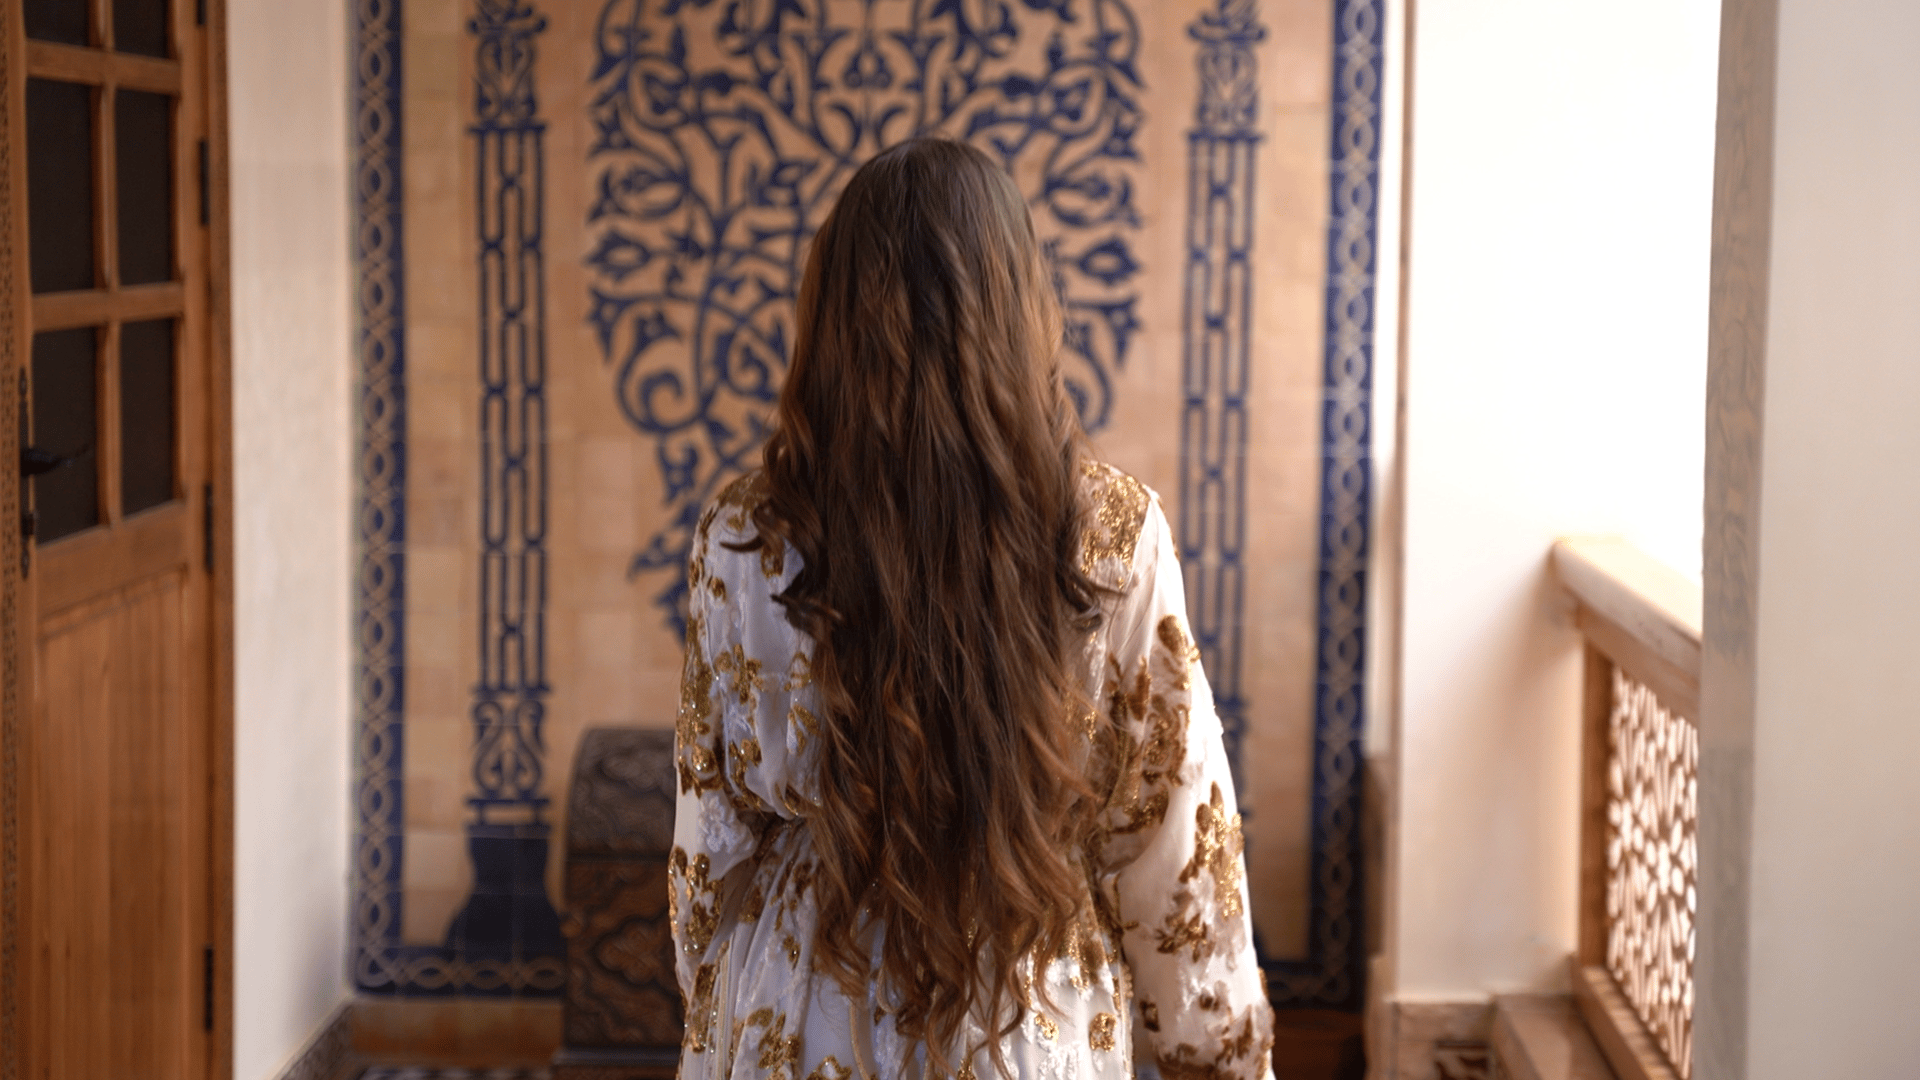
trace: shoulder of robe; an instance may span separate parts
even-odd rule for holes
[[[729,483],[709,502],[699,522],[699,533],[709,533],[716,522],[733,535],[733,539],[744,538],[754,533],[752,514],[767,497],[768,489],[763,471],[757,468],[738,477]]]
[[[1081,541],[1081,570],[1102,587],[1124,590],[1131,577],[1136,550],[1154,495],[1151,489],[1124,471],[1103,462],[1089,459],[1083,462],[1081,490],[1088,510]]]
[[[703,564],[700,570],[716,572],[720,562],[734,568],[749,563],[757,565],[765,579],[771,582],[780,580],[789,563],[785,545],[777,535],[761,536],[752,515],[768,497],[769,489],[763,470],[756,468],[731,481],[708,504],[698,524],[695,544],[696,552],[704,548],[709,565]],[[732,545],[748,545],[745,551],[738,550]],[[690,566],[690,586],[694,571]]]

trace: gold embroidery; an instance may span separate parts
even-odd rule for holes
[[[956,1080],[978,1080],[972,1064],[969,1060],[961,1063],[956,1075]]]
[[[762,757],[761,748],[757,738],[750,738],[734,743],[729,750],[729,774],[732,781],[734,803],[737,809],[749,814],[768,809],[763,801],[746,783],[746,769],[761,765]]]
[[[1093,910],[1083,911],[1078,921],[1070,927],[1057,959],[1069,962],[1068,980],[1076,989],[1085,990],[1097,979],[1099,971],[1107,965],[1109,959],[1103,938],[1098,914]],[[970,935],[968,945],[973,944]]]
[[[814,713],[804,705],[795,702],[790,705],[788,721],[795,734],[796,753],[804,753],[812,737],[817,736],[819,729],[818,720]]]
[[[789,867],[784,878],[780,883],[778,892],[780,899],[777,906],[773,926],[775,931],[783,931],[786,927],[790,916],[794,917],[797,926],[797,913],[804,900],[804,894],[811,887],[818,866],[811,860],[802,860]]]
[[[1237,1021],[1229,1014],[1228,1020],[1220,1026],[1206,1029],[1215,1049],[1211,1060],[1202,1059],[1202,1050],[1189,1043],[1181,1043],[1170,1053],[1161,1053],[1157,1060],[1162,1076],[1170,1080],[1224,1080],[1228,1078],[1260,1075],[1272,1048],[1271,1017],[1266,1003],[1256,1003],[1249,1006]]]
[[[679,895],[682,888],[687,856],[684,850],[676,845],[672,850],[669,860],[667,897],[669,909],[669,927],[678,927],[680,906]]]
[[[1180,918],[1185,905],[1181,904],[1180,908],[1168,914],[1163,927],[1154,931],[1158,950],[1161,954],[1175,954],[1185,949],[1191,949],[1191,960],[1196,963],[1213,955],[1214,949],[1211,928],[1202,913],[1195,913],[1187,918]],[[1180,899],[1190,899],[1190,894],[1183,893]]]
[[[759,559],[763,576],[770,581],[777,579],[782,575],[784,568],[785,546],[783,542],[778,536],[762,535],[760,539]]]
[[[716,657],[713,663],[713,669],[716,673],[729,675],[730,692],[740,705],[751,712],[763,687],[763,678],[761,674],[762,661],[746,656],[743,645],[736,643],[732,648]]]
[[[716,573],[709,580],[709,590],[717,601],[724,603],[728,597],[728,592],[724,580]]]
[[[1170,785],[1177,786],[1181,783],[1179,774],[1185,762],[1189,708],[1186,694],[1193,648],[1187,641],[1176,616],[1168,615],[1158,625],[1156,657],[1169,675],[1173,694],[1153,694],[1149,700],[1147,709],[1148,731],[1142,760],[1149,780],[1163,780]]]
[[[1168,614],[1161,619],[1157,626],[1157,636],[1161,647],[1167,655],[1167,664],[1173,674],[1172,684],[1175,689],[1184,690],[1189,688],[1190,666],[1199,660],[1198,647],[1188,639],[1178,615]]]
[[[1142,750],[1143,777],[1150,782],[1164,782],[1172,787],[1180,785],[1179,773],[1184,764],[1186,749],[1185,740],[1190,710],[1186,704],[1169,704],[1164,697],[1155,694],[1150,705],[1147,738]]]
[[[734,510],[727,520],[727,527],[738,534],[744,534],[748,518],[765,498],[767,491],[764,475],[760,470],[755,469],[730,483],[717,497],[708,513],[715,514],[723,508]]]
[[[747,923],[757,922],[763,913],[765,902],[765,895],[763,887],[757,878],[752,883],[747,895],[743,898],[738,918],[740,922]]]
[[[747,1020],[747,1027],[760,1027],[766,1029],[756,1045],[758,1067],[767,1071],[769,1077],[792,1077],[797,1073],[801,1038],[797,1031],[790,1035],[785,1033],[786,1014],[774,1015],[770,1008],[762,1008],[753,1013]]]
[[[1057,1025],[1051,1018],[1036,1012],[1035,1017],[1036,1026],[1042,1038],[1049,1040],[1055,1039],[1057,1035]]]
[[[841,1065],[833,1055],[828,1055],[822,1061],[818,1067],[808,1074],[805,1080],[850,1080],[854,1075],[854,1071],[851,1067]]]
[[[702,641],[702,621],[697,614],[689,618],[680,694],[680,703],[675,725],[677,766],[681,792],[719,790],[722,786],[714,728],[711,723],[713,671],[706,661]]]
[[[789,961],[790,967],[797,968],[800,956],[800,945],[794,936],[790,934],[784,937],[783,948]]]
[[[1109,682],[1106,692],[1111,723],[1107,733],[1108,742],[1103,755],[1111,772],[1106,805],[1109,813],[1090,842],[1090,852],[1098,856],[1111,835],[1137,833],[1163,822],[1169,801],[1163,780],[1178,769],[1179,760],[1184,758],[1184,711],[1169,710],[1162,699],[1152,693],[1152,683],[1144,661],[1130,680],[1121,674],[1117,659],[1110,658]],[[1144,742],[1133,734],[1143,717],[1152,716]]]
[[[1222,1041],[1222,1060],[1233,1061],[1251,1057],[1258,1048],[1260,1058],[1264,1058],[1271,1045],[1272,1039],[1269,1024],[1260,1022],[1268,1019],[1268,1007],[1263,1003],[1256,1003],[1247,1009],[1239,1025],[1238,1033]]]
[[[1083,464],[1083,473],[1092,483],[1093,514],[1082,536],[1081,571],[1090,575],[1099,562],[1110,559],[1118,560],[1123,574],[1130,569],[1148,505],[1148,496],[1144,485],[1129,475],[1111,466],[1089,460]]]
[[[710,858],[705,852],[693,858],[690,863],[685,850],[677,845],[670,854],[669,867],[670,900],[674,899],[671,890],[673,877],[679,877],[684,883],[687,912],[685,951],[691,955],[703,955],[718,928],[718,902],[725,882],[710,879]],[[677,903],[672,906],[672,914],[677,918],[679,907]]]
[[[1110,657],[1106,685],[1103,691],[1109,722],[1101,759],[1108,812],[1092,839],[1089,849],[1097,858],[1112,835],[1135,834],[1163,823],[1170,801],[1169,790],[1180,785],[1187,752],[1186,740],[1190,714],[1185,692],[1193,650],[1176,618],[1169,616],[1159,624],[1152,665],[1142,659],[1130,675],[1123,671],[1118,657]],[[1150,667],[1165,670],[1174,692],[1157,693]]]
[[[728,1059],[737,1059],[740,1045],[747,1021],[743,1019],[736,1019],[729,1037]]]
[[[1112,1051],[1116,1044],[1115,1034],[1118,1018],[1112,1013],[1102,1012],[1093,1017],[1089,1026],[1089,1044],[1094,1051]]]
[[[709,1048],[713,1022],[718,1018],[714,998],[717,964],[702,964],[696,969],[693,992],[686,1006],[686,1027],[682,1047],[691,1052],[703,1052]]]
[[[1196,808],[1195,850],[1192,857],[1180,873],[1178,880],[1184,884],[1204,873],[1211,875],[1214,882],[1214,898],[1224,916],[1238,916],[1243,908],[1239,886],[1241,854],[1244,846],[1241,814],[1226,814],[1223,795],[1217,782],[1212,786],[1210,802]]]
[[[1142,998],[1140,1004],[1143,1026],[1150,1032],[1160,1032],[1159,1010],[1155,1002]]]

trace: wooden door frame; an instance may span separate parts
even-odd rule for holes
[[[31,701],[30,687],[24,685],[32,655],[34,608],[21,562],[22,487],[18,469],[20,428],[19,381],[30,354],[25,315],[29,301],[28,276],[19,256],[26,232],[24,205],[24,154],[15,151],[24,141],[24,5],[0,9],[0,380],[6,393],[0,412],[0,1080],[17,1080],[21,1072],[20,975],[24,953],[20,947],[19,806],[20,777],[19,750],[25,703]]]
[[[35,611],[30,579],[23,573],[18,386],[32,355],[26,317],[32,299],[23,256],[26,233],[24,132],[24,24],[21,4],[0,12],[0,1080],[19,1080],[23,1032],[19,1030],[23,933],[19,920],[20,746],[24,717],[30,707]],[[213,948],[211,1031],[205,1060],[209,1078],[231,1075],[233,1046],[234,750],[232,421],[229,150],[227,96],[227,6],[225,0],[200,0],[205,10],[208,229],[207,320],[212,567],[208,590],[208,904],[209,938]]]

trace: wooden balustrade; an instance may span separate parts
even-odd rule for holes
[[[1701,586],[1618,539],[1579,539],[1556,542],[1551,558],[1556,574],[1577,604],[1577,623],[1586,640],[1582,719],[1582,804],[1578,950],[1572,959],[1575,995],[1582,1017],[1621,1080],[1689,1080],[1691,1059],[1696,861],[1697,728],[1700,662]]]

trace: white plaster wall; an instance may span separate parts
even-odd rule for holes
[[[347,9],[333,0],[229,0],[234,425],[236,718],[234,1076],[240,1080],[274,1077],[346,996],[350,676],[350,476],[352,319],[349,303]]]
[[[1400,310],[1404,111],[1407,42],[1405,4],[1388,3],[1383,27],[1382,114],[1379,126],[1380,163],[1376,227],[1375,327],[1370,437],[1374,466],[1372,495],[1367,624],[1369,629],[1363,750],[1370,762],[1392,752],[1391,720],[1397,674],[1394,649],[1399,603],[1400,537],[1398,487],[1400,483],[1397,419]]]
[[[1920,941],[1913,924],[1920,907],[1920,724],[1914,722],[1920,687],[1920,563],[1913,555],[1920,522],[1920,182],[1920,9],[1907,0],[1784,0],[1780,5],[1772,259],[1762,453],[1746,1074],[1752,1080],[1886,1078],[1920,1076]]]
[[[1416,9],[1405,437],[1401,449],[1406,481],[1402,686],[1390,993],[1409,1001],[1563,986],[1565,957],[1573,949],[1576,858],[1578,640],[1545,564],[1550,543],[1562,534],[1621,533],[1664,561],[1697,576],[1700,558],[1706,329],[1718,0],[1423,0]]]

